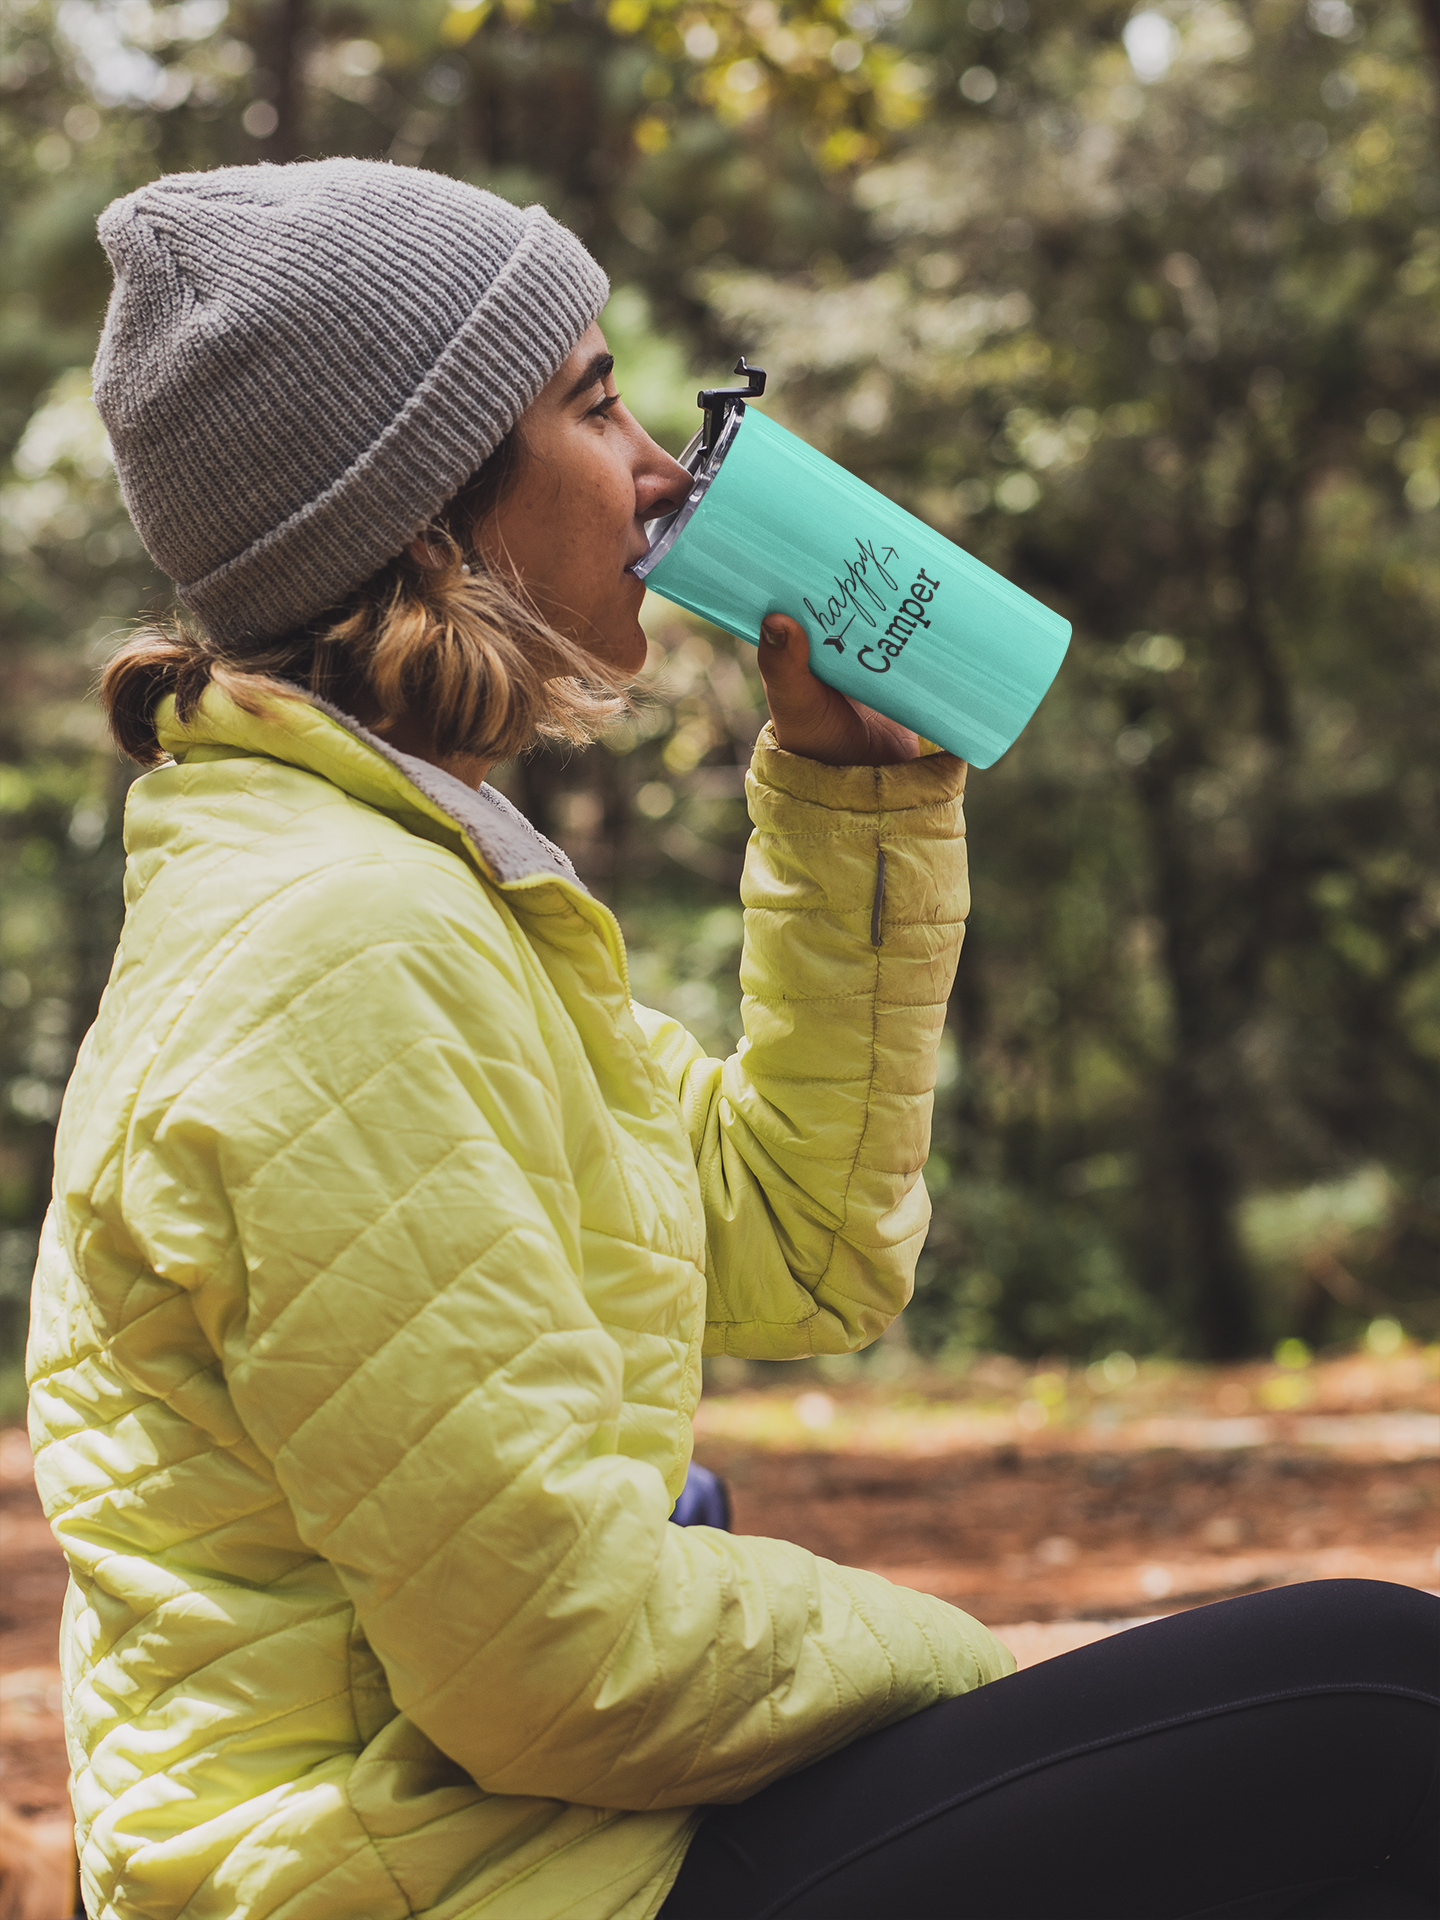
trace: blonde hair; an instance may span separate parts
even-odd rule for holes
[[[207,686],[214,683],[250,713],[261,709],[263,694],[322,697],[380,733],[406,715],[424,721],[437,759],[465,753],[491,762],[509,758],[547,737],[583,743],[629,706],[612,671],[545,621],[517,580],[483,567],[473,549],[474,532],[503,495],[525,455],[515,430],[436,518],[426,538],[432,565],[400,553],[338,605],[283,636],[251,643],[218,642],[182,614],[145,625],[124,642],[103,671],[98,689],[112,734],[123,751],[146,767],[165,759],[155,728],[155,707],[171,693],[182,725],[192,717]]]

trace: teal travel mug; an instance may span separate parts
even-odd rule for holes
[[[744,402],[764,391],[765,375],[741,360],[735,371],[748,375],[746,388],[706,390],[698,396],[706,424],[680,458],[695,479],[680,510],[649,524],[650,548],[631,570],[657,593],[754,645],[766,614],[784,611],[800,621],[809,635],[811,668],[822,680],[981,768],[989,767],[1018,737],[1055,677],[1069,641],[1070,624],[947,539]]]

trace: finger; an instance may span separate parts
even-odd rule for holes
[[[808,637],[801,624],[789,616],[776,612],[768,614],[762,624],[758,651],[760,669],[778,743],[786,749],[833,765],[882,764],[913,758],[918,750],[914,734],[845,696],[812,673]]]
[[[810,667],[808,635],[796,620],[783,614],[770,613],[762,624],[758,653],[761,674],[772,713],[798,719],[817,716],[825,712],[835,697],[833,690],[816,678]]]
[[[791,617],[778,613],[768,614],[761,626],[759,652],[762,677],[767,686],[798,691],[815,679],[810,669],[808,639],[802,627]]]
[[[758,650],[760,670],[768,702],[776,719],[800,720],[824,710],[828,689],[816,679],[810,668],[808,638],[800,624],[788,616],[772,612],[763,622]]]
[[[863,739],[863,730],[849,702],[813,674],[809,662],[809,642],[803,626],[789,616],[773,612],[763,621],[759,651],[759,665],[778,742],[788,750],[838,764],[849,763]]]

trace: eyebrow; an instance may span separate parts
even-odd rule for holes
[[[606,353],[597,355],[591,360],[582,376],[567,393],[563,404],[567,405],[583,396],[597,384],[602,383],[612,373],[615,363],[613,354]]]

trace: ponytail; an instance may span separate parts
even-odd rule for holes
[[[106,665],[98,687],[111,733],[122,751],[147,768],[165,759],[153,723],[156,707],[167,694],[174,694],[181,719],[190,717],[213,673],[214,662],[204,634],[177,620],[166,626],[151,625],[132,635]]]

